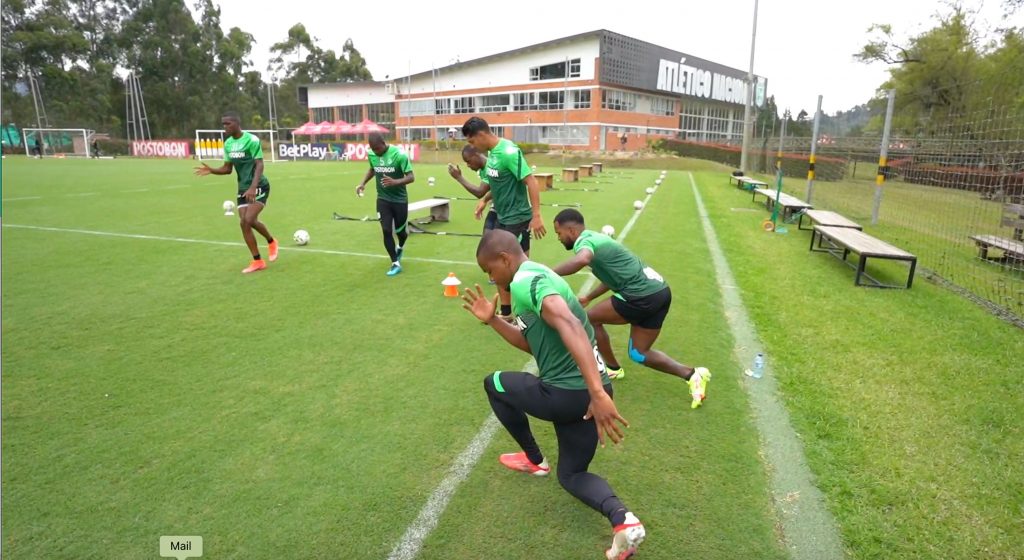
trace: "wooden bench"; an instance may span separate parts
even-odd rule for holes
[[[594,172],[598,174],[602,173],[603,169],[603,163],[599,162],[594,162],[592,164]]]
[[[856,229],[847,227],[825,226],[818,225],[813,228],[810,246],[811,251],[826,252],[838,258],[856,270],[855,286],[865,286],[889,288],[911,288],[916,267],[916,256]],[[905,286],[885,284],[870,276],[865,269],[868,258],[899,260],[909,262],[909,272],[907,281]],[[851,251],[859,255],[859,262],[855,265],[846,259]],[[868,279],[872,283],[861,283],[861,277]],[[817,237],[817,247],[814,246]],[[828,246],[823,245],[827,242]]]
[[[593,165],[581,165],[577,168],[579,168],[579,177],[589,177],[593,176]]]
[[[774,189],[769,189],[761,188],[752,190],[752,202],[759,193],[766,197],[765,205],[767,209],[771,209],[773,205],[777,203],[783,207],[783,219],[787,220],[791,218],[794,212],[801,212],[813,208],[813,206],[803,201],[785,193],[779,193]]]
[[[747,176],[731,176],[729,178],[730,184],[735,181],[738,189],[749,190],[760,187],[767,187],[767,183]]]
[[[858,230],[863,230],[862,226],[837,213],[832,211],[808,209],[799,216],[798,229],[809,230],[813,230],[813,225],[817,225],[852,228]],[[812,228],[802,228],[803,216],[807,216],[812,223]]]
[[[429,223],[434,221],[445,222],[449,222],[450,206],[450,200],[441,198],[431,198],[407,204],[409,214],[421,210],[426,209],[430,209],[430,221],[420,223]]]
[[[979,255],[980,259],[998,261],[1015,260],[1024,261],[1024,242],[999,237],[992,235],[973,235],[969,238],[974,240],[979,250]],[[988,249],[995,248],[1003,251],[1003,257],[1000,259],[991,259],[988,255]]]
[[[549,190],[553,189],[553,179],[554,175],[551,173],[533,173],[533,175],[541,186],[546,189]]]
[[[579,179],[579,168],[563,168],[562,173],[562,182],[577,182]]]

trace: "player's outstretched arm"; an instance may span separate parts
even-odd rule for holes
[[[493,196],[492,192],[490,192],[488,184],[488,190],[485,194],[483,198],[478,202],[474,210],[474,216],[477,220],[481,219],[484,212],[488,205],[491,201]]]
[[[233,169],[232,163],[228,162],[224,162],[223,166],[216,168],[212,168],[203,162],[199,167],[194,167],[194,174],[197,176],[204,176],[212,174],[215,175],[227,175],[231,173]]]
[[[552,271],[561,276],[567,276],[575,273],[591,263],[593,256],[593,252],[588,248],[583,248],[571,258],[554,267]]]
[[[451,177],[457,181],[461,186],[478,199],[483,197],[490,189],[489,184],[481,182],[478,186],[471,183],[463,176],[460,167],[454,164],[450,163],[448,165],[448,171]]]
[[[603,283],[599,283],[589,294],[579,298],[580,302],[584,307],[597,298],[609,291],[609,287]]]
[[[540,186],[535,177],[531,174],[524,179],[527,187],[532,210],[532,218],[529,226],[534,238],[539,239],[543,238],[546,233],[546,229],[543,223],[540,208]]]
[[[465,289],[462,298],[464,302],[463,307],[481,321],[489,325],[510,344],[527,353],[532,352],[525,338],[518,328],[495,316],[499,298],[497,292],[491,300],[485,296],[479,284],[475,284],[475,289]]]
[[[557,330],[565,346],[572,356],[580,370],[592,400],[584,419],[593,417],[595,421],[599,440],[603,446],[605,435],[614,443],[621,441],[624,435],[617,422],[628,428],[628,422],[620,416],[612,399],[604,390],[595,354],[597,350],[591,345],[585,330],[579,320],[573,315],[564,299],[555,293],[543,298],[541,317],[548,325]]]

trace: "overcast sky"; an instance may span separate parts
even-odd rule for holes
[[[604,5],[610,8],[580,9],[571,2],[523,0],[506,4],[420,1],[364,2],[332,2],[292,0],[269,9],[251,0],[214,0],[222,6],[222,22],[226,29],[235,25],[254,35],[257,42],[253,55],[255,69],[265,73],[271,44],[286,39],[289,26],[302,22],[323,48],[339,50],[348,37],[365,58],[375,79],[400,76],[446,65],[458,59],[465,61],[561,37],[602,28],[746,71],[749,62],[754,0],[716,0],[709,2],[658,0],[603,1],[586,6]],[[884,65],[856,63],[852,57],[868,40],[867,28],[873,23],[890,23],[899,37],[911,36],[933,27],[937,12],[948,12],[947,1],[932,0],[761,0],[759,4],[754,72],[768,78],[768,95],[775,95],[780,109],[813,111],[818,93],[824,96],[823,111],[830,114],[869,100],[886,76]],[[1002,0],[964,0],[963,5],[977,13],[978,27],[989,30],[1012,25],[1024,27],[1024,9],[1008,21],[1002,21]]]

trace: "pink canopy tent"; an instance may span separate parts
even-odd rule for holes
[[[312,129],[316,128],[317,125],[311,121],[302,125],[298,128],[292,131],[292,135],[306,135],[313,134]]]
[[[357,124],[351,126],[351,133],[359,134],[380,133],[387,133],[391,131],[387,128],[380,125],[368,119],[365,119]]]
[[[334,123],[333,133],[338,134],[352,134],[352,125],[343,120],[339,120]]]

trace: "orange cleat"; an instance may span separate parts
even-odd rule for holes
[[[278,256],[278,243],[276,239],[270,243],[268,248],[269,256],[269,261],[273,262],[277,260]]]
[[[242,274],[246,274],[258,271],[267,268],[267,265],[265,261],[261,259],[257,260],[253,260],[249,266],[242,270]]]
[[[504,466],[512,470],[523,472],[536,476],[547,476],[550,472],[550,468],[545,458],[540,465],[536,465],[531,462],[524,451],[516,453],[509,453],[500,455],[499,460]]]

